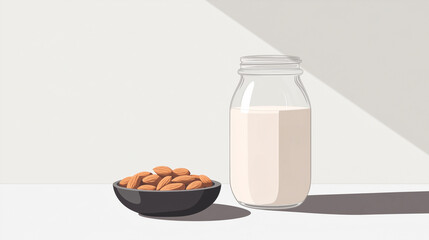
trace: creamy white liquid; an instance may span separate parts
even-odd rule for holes
[[[310,184],[311,132],[310,109],[303,107],[261,106],[243,110],[236,108],[231,109],[230,118],[230,168],[231,185],[234,195],[239,202],[252,205],[269,206],[286,206],[302,203],[308,194]]]

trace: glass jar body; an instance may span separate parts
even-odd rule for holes
[[[279,74],[272,75],[268,74],[250,75],[243,74],[232,99],[230,110],[230,181],[232,190],[236,199],[240,204],[250,207],[266,209],[283,209],[297,206],[304,201],[309,191],[311,179],[311,115],[309,99],[298,75],[294,74],[285,75]]]

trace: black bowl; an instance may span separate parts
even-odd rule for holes
[[[213,185],[209,187],[205,188],[190,190],[161,191],[130,189],[125,188],[118,185],[119,181],[112,184],[117,197],[122,204],[131,210],[143,215],[154,216],[184,216],[197,213],[209,207],[217,199],[222,185],[217,181],[213,181]]]

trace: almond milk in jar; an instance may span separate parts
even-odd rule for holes
[[[311,179],[311,113],[310,102],[299,76],[303,73],[300,67],[301,61],[299,57],[280,55],[263,55],[241,57],[241,66],[239,72],[241,78],[232,100],[230,110],[230,182],[233,193],[237,201],[244,206],[265,209],[284,209],[298,206],[304,201],[309,191]]]

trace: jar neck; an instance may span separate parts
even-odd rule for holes
[[[272,106],[276,107],[281,106],[309,107],[310,105],[308,97],[299,75],[242,75],[240,82],[234,95],[231,107],[237,107],[241,109],[248,109],[257,106]]]

